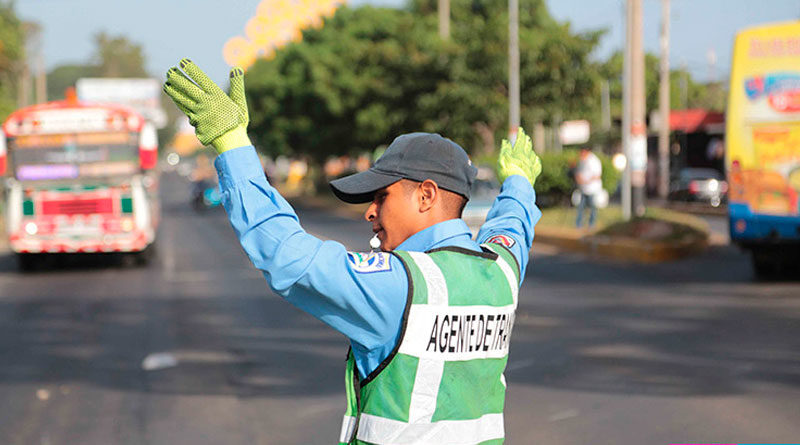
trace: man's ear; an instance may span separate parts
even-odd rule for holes
[[[433,180],[427,179],[418,185],[419,197],[419,212],[426,212],[433,208],[434,204],[440,197],[438,186]]]

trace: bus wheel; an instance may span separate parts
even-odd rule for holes
[[[775,253],[764,250],[758,250],[754,249],[751,254],[751,260],[755,274],[758,279],[773,279],[777,277],[781,269],[780,258],[775,258]]]
[[[20,271],[27,272],[36,270],[40,263],[40,258],[35,254],[18,253],[16,256],[17,265]]]
[[[152,261],[156,254],[155,249],[155,244],[151,244],[142,251],[129,254],[131,260],[134,265],[139,266],[146,266]]]

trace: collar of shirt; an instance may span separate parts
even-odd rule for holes
[[[417,251],[422,252],[441,247],[453,246],[460,247],[476,251],[480,251],[480,247],[476,242],[471,239],[472,235],[470,229],[464,221],[460,219],[453,219],[438,223],[414,234],[399,245],[395,250],[408,251]]]

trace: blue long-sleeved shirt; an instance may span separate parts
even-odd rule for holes
[[[408,292],[408,277],[400,261],[392,255],[383,252],[369,257],[350,253],[338,242],[321,240],[303,230],[296,214],[286,200],[268,183],[254,148],[245,146],[222,153],[215,161],[219,179],[223,205],[243,248],[255,266],[262,272],[271,288],[291,303],[322,321],[349,338],[360,375],[364,378],[388,356],[398,341]],[[528,181],[520,176],[512,176],[506,180],[475,240],[471,240],[471,233],[464,220],[454,219],[436,224],[409,237],[396,250],[425,251],[440,247],[453,246],[480,251],[479,243],[498,237],[511,249],[519,264],[523,278],[534,234],[533,228],[541,214],[535,203],[535,193]]]

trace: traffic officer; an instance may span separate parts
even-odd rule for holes
[[[330,182],[336,196],[348,203],[371,202],[365,216],[379,240],[381,252],[348,252],[341,243],[321,240],[303,230],[293,209],[268,182],[246,131],[249,120],[244,91],[243,71],[235,67],[230,73],[230,95],[225,93],[188,59],[168,70],[164,90],[189,118],[201,143],[213,146],[219,154],[215,162],[225,209],[243,248],[275,293],[347,336],[351,345],[346,367],[347,410],[339,439],[341,443],[408,444],[502,443],[504,436],[503,411],[506,382],[504,376],[519,287],[524,275],[534,234],[533,227],[540,217],[532,185],[542,168],[529,139],[521,130],[514,146],[504,140],[497,169],[504,184],[475,240],[460,215],[477,172],[460,146],[436,134],[415,133],[399,136],[369,170]]]

